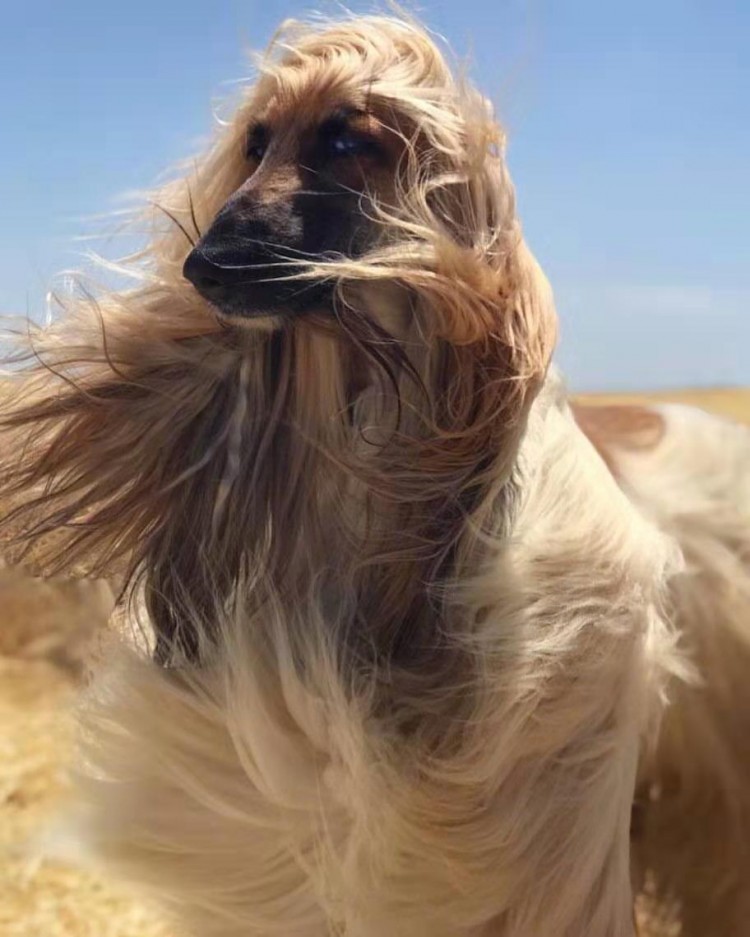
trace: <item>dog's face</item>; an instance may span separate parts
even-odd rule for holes
[[[345,99],[340,90],[329,93],[311,87],[308,94],[300,93],[292,99],[271,93],[265,103],[254,113],[245,134],[246,179],[223,206],[184,263],[184,275],[223,317],[246,319],[277,314],[293,315],[330,306],[336,277],[321,274],[321,263],[361,257],[376,242],[381,230],[371,214],[374,200],[389,201],[393,195],[394,176],[400,155],[400,136],[381,118],[355,101]]]
[[[195,183],[199,207],[210,219],[184,265],[184,276],[224,319],[264,328],[303,313],[335,311],[344,329],[382,329],[394,338],[434,348],[442,341],[458,346],[490,341],[500,357],[517,346],[512,338],[516,300],[527,317],[531,293],[544,304],[534,285],[543,280],[524,247],[516,217],[514,195],[501,152],[503,136],[487,100],[454,78],[440,51],[426,35],[409,25],[374,16],[317,30],[298,24],[286,25],[261,61],[259,79],[205,161],[196,166]],[[183,256],[185,228],[178,224],[166,277],[173,276],[175,256]],[[191,205],[183,202],[193,180],[169,206],[198,226]],[[313,327],[322,324],[320,315],[308,320]]]

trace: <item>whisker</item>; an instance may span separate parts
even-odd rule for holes
[[[202,236],[202,233],[198,224],[196,217],[192,192],[189,180],[187,180],[187,185],[189,205],[190,214],[193,226],[199,240]]]
[[[149,204],[161,211],[165,215],[178,227],[193,248],[196,246],[196,242],[183,225],[169,210],[155,201],[149,199]]]

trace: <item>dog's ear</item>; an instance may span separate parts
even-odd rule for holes
[[[516,216],[513,188],[500,156],[492,151],[448,188],[440,203],[440,219],[432,227],[439,234],[432,242],[432,262],[414,277],[423,327],[452,349],[454,359],[461,362],[459,379],[476,384],[471,394],[484,403],[478,408],[488,415],[491,411],[507,428],[520,424],[547,372],[557,338],[557,321],[552,290],[543,272],[524,240]]]
[[[440,280],[426,280],[419,297],[420,317],[426,328],[435,328],[438,366],[434,369],[435,435],[438,446],[431,458],[431,468],[440,475],[442,462],[447,475],[455,473],[458,466],[475,488],[484,477],[494,483],[511,472],[531,405],[542,385],[549,366],[556,339],[556,317],[551,290],[545,276],[521,237],[498,266],[480,261],[464,249],[449,248],[442,262]],[[441,289],[438,284],[451,282],[450,291]]]
[[[488,319],[488,348],[505,361],[510,381],[516,384],[518,400],[527,405],[539,389],[548,369],[557,338],[557,320],[552,291],[547,278],[523,239],[519,235],[519,239],[497,272],[495,314]]]
[[[431,90],[436,99],[410,99],[393,105],[392,110],[408,113],[391,119],[403,141],[403,158],[399,167],[397,207],[383,219],[391,237],[385,270],[396,267],[417,299],[423,333],[452,347],[464,362],[472,361],[493,373],[485,392],[496,396],[495,404],[506,419],[514,411],[522,412],[545,375],[556,340],[556,317],[550,285],[523,239],[516,212],[515,193],[504,159],[504,135],[489,103],[468,86],[448,84]]]

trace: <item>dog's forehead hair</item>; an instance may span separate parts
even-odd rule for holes
[[[387,107],[364,92],[353,92],[349,89],[329,88],[312,88],[308,95],[284,92],[268,95],[253,108],[253,124],[264,128],[269,135],[290,135],[299,139],[306,133],[334,120],[373,137],[381,136],[388,130],[396,130],[391,107]]]

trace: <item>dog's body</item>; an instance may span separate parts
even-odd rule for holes
[[[44,566],[124,567],[135,591],[142,588],[157,643],[153,658],[124,650],[93,689],[83,723],[88,727],[85,825],[102,858],[148,888],[200,937],[328,937],[617,937],[633,933],[632,873],[678,903],[688,936],[710,919],[722,935],[746,934],[743,860],[748,843],[750,754],[746,750],[750,523],[749,436],[733,426],[676,412],[572,410],[549,363],[556,331],[548,284],[521,239],[496,124],[482,99],[455,82],[435,46],[416,28],[394,20],[356,19],[318,30],[289,26],[262,65],[262,77],[195,176],[160,193],[160,205],[178,227],[152,241],[144,282],[133,291],[80,301],[58,325],[34,337],[37,359],[2,419],[13,445],[3,460],[5,492],[19,504],[4,528]],[[696,816],[712,844],[671,842]]]
[[[609,445],[615,473],[634,504],[679,544],[686,570],[671,581],[674,620],[685,659],[695,668],[695,680],[677,681],[668,690],[668,702],[655,749],[643,753],[634,820],[634,856],[640,882],[647,872],[654,876],[660,893],[672,897],[672,914],[682,922],[682,934],[747,934],[750,928],[750,683],[747,679],[750,663],[750,431],[731,422],[681,405],[667,405],[653,410],[662,427],[640,423],[637,438]]]

